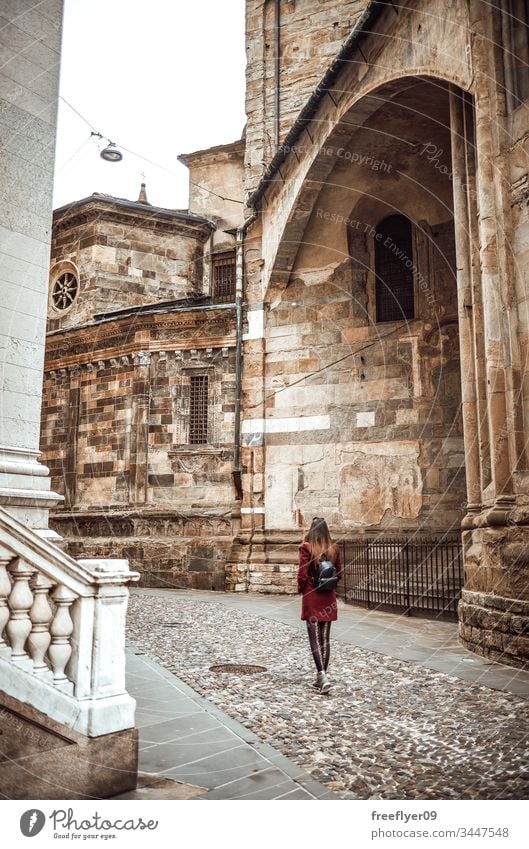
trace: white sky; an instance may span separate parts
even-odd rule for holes
[[[148,199],[154,205],[186,209],[188,169],[177,161],[177,155],[240,139],[245,121],[244,106],[245,66],[244,31],[244,0],[86,0],[65,0],[60,94],[103,135],[121,147],[124,157],[121,163],[107,163],[98,156],[107,141],[90,140],[91,128],[60,99],[56,161],[54,208],[97,192],[137,200],[142,172],[146,175]],[[125,147],[156,163],[156,166],[124,151]]]

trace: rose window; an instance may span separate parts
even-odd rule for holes
[[[78,293],[78,281],[76,275],[70,272],[65,272],[59,276],[53,285],[52,294],[52,298],[53,306],[58,310],[63,310],[67,309],[72,305],[76,298]]]

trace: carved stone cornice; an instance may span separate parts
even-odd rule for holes
[[[235,347],[235,327],[233,319],[226,315],[226,311],[219,312],[212,311],[205,313],[193,313],[144,316],[137,320],[131,330],[130,318],[53,332],[47,336],[45,366],[46,372],[114,360],[113,367],[128,365],[126,359],[145,351],[151,353],[163,352],[167,354],[180,351],[226,349]]]
[[[68,371],[81,367],[89,372],[107,367],[118,368],[127,367],[132,363],[137,365],[137,355],[165,354],[167,359],[171,354],[175,354],[178,359],[180,353],[196,350],[204,351],[208,358],[213,356],[213,351],[219,350],[226,351],[231,348],[235,348],[235,340],[231,337],[219,337],[201,341],[196,339],[182,340],[175,343],[163,342],[163,352],[159,342],[155,341],[147,344],[141,342],[103,351],[92,350],[72,355],[64,354],[59,358],[54,358],[50,355],[46,359],[44,371],[52,376],[65,376]]]
[[[133,331],[135,336],[142,331],[147,331],[152,335],[159,331],[170,331],[176,334],[182,331],[190,330],[204,332],[212,328],[234,329],[235,323],[233,319],[226,315],[226,311],[193,312],[180,314],[134,316]],[[57,346],[62,346],[67,338],[74,339],[77,343],[85,341],[92,345],[101,343],[105,340],[131,336],[131,321],[130,317],[121,318],[117,317],[110,321],[62,329],[58,331],[54,331],[47,335],[46,346],[50,350]]]
[[[55,211],[53,218],[53,235],[93,222],[108,221],[129,226],[139,226],[154,232],[163,232],[182,235],[205,241],[215,228],[213,222],[188,212],[157,207],[113,197],[96,194],[67,205]]]

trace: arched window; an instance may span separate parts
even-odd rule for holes
[[[414,286],[412,232],[411,222],[407,217],[398,214],[385,217],[376,228],[375,241],[376,310],[376,322],[395,321],[414,318]]]

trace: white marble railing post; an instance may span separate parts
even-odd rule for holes
[[[125,693],[125,650],[124,639],[127,607],[129,592],[123,581],[123,571],[128,568],[128,562],[123,560],[81,560],[81,564],[87,566],[98,573],[98,585],[94,599],[94,605],[91,673],[92,689],[92,697],[97,698]],[[109,651],[109,646],[113,646],[113,652]]]
[[[80,596],[70,608],[70,613],[73,623],[73,630],[70,642],[71,648],[71,656],[66,668],[66,673],[69,679],[73,683],[75,696],[79,699],[85,699],[90,697],[92,692],[92,672],[93,632],[95,597]]]
[[[50,623],[53,617],[53,612],[48,599],[49,593],[54,584],[39,571],[32,580],[34,599],[30,612],[30,617],[32,624],[32,630],[27,640],[28,650],[33,662],[33,673],[47,680],[52,680],[53,676],[44,658],[51,642]]]
[[[70,612],[70,608],[76,598],[75,594],[61,584],[53,593],[52,597],[57,609],[50,628],[51,642],[48,653],[52,668],[54,685],[65,692],[73,693],[73,685],[65,674],[65,668],[70,658],[72,651],[70,640],[74,627]]]
[[[32,669],[32,662],[24,648],[32,628],[29,612],[33,603],[33,594],[29,586],[29,582],[36,570],[28,564],[21,558],[17,557],[8,568],[14,583],[8,601],[10,616],[6,626],[6,631],[11,648],[11,661],[17,665],[30,670]]]
[[[0,657],[10,658],[11,654],[11,650],[4,638],[4,631],[10,616],[10,611],[8,605],[8,598],[11,592],[12,586],[7,568],[13,558],[12,552],[0,546]]]

